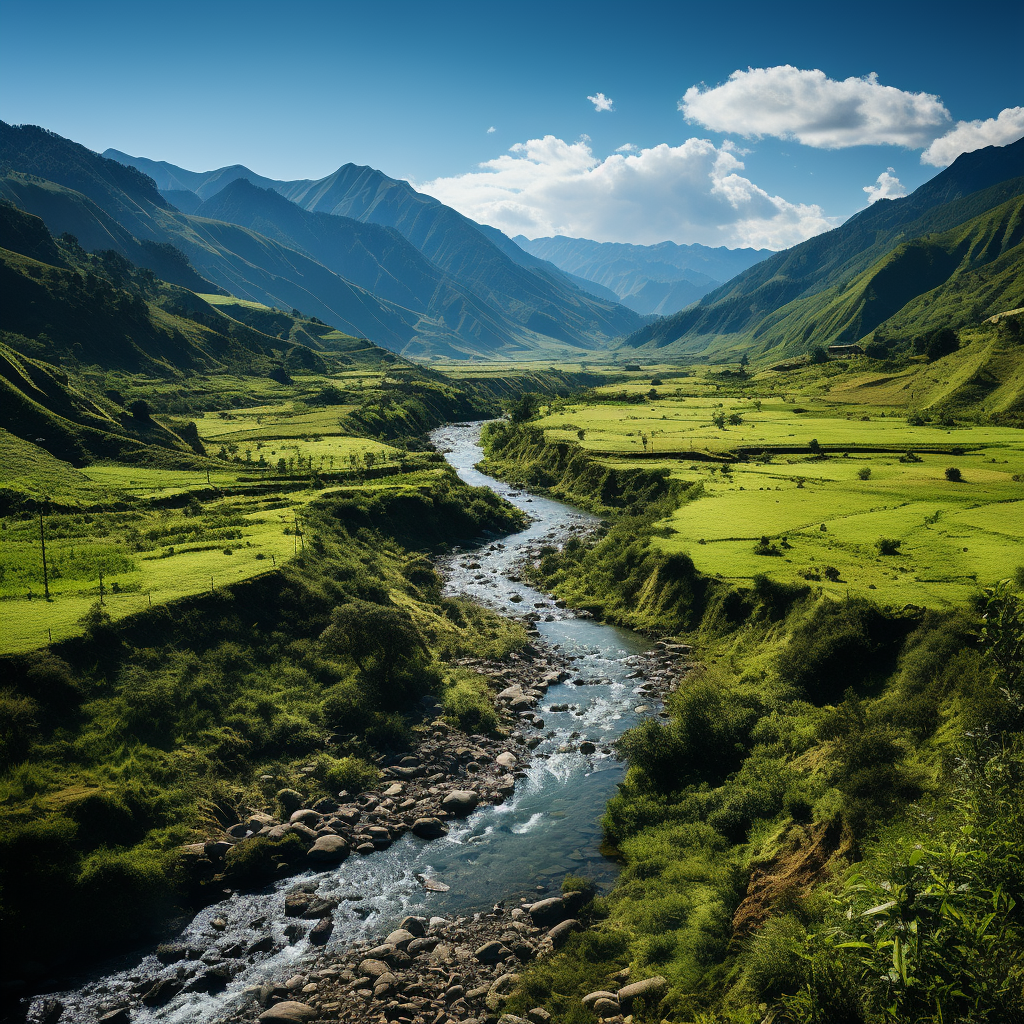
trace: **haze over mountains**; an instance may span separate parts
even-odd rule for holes
[[[697,300],[752,265],[773,254],[772,250],[714,248],[698,244],[682,245],[669,241],[653,245],[605,242],[562,236],[530,239],[520,235],[513,239],[521,248],[589,282],[606,287],[623,304],[640,313],[663,315],[674,313]]]

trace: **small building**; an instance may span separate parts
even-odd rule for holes
[[[848,345],[832,345],[828,347],[827,352],[830,358],[851,358],[855,356],[864,354],[861,346],[853,343]]]

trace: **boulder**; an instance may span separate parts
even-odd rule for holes
[[[644,998],[649,999],[653,997],[660,1000],[668,990],[668,980],[662,976],[655,976],[638,981],[619,989],[617,996],[619,1004],[624,1012],[628,1012],[634,1000],[638,998]]]
[[[441,820],[435,817],[424,817],[416,819],[412,827],[412,832],[420,838],[429,840],[439,838],[447,834],[447,829],[444,825]]]
[[[566,915],[565,903],[561,897],[551,897],[535,903],[528,909],[534,924],[538,926],[551,926],[564,919]]]
[[[468,815],[475,809],[479,802],[479,797],[477,793],[471,790],[454,790],[445,796],[441,803],[442,809],[458,817],[464,817]]]
[[[276,1004],[260,1014],[258,1021],[270,1021],[293,1022],[293,1024],[300,1024],[317,1019],[319,1013],[312,1007],[304,1003],[291,1000],[287,1000]]]
[[[405,929],[399,928],[388,935],[384,941],[385,944],[394,946],[399,949],[406,950],[415,937],[411,932]]]
[[[296,811],[290,815],[289,822],[293,824],[302,824],[314,829],[319,825],[322,819],[322,815],[316,811],[311,809],[302,809]]]
[[[479,962],[489,964],[497,963],[511,955],[511,951],[502,943],[497,941],[491,941],[486,943],[477,949],[474,955]]]
[[[390,973],[391,969],[389,965],[382,960],[372,958],[368,958],[360,962],[358,969],[360,975],[369,977],[375,980],[385,974]]]
[[[546,938],[550,940],[555,949],[559,949],[565,942],[573,931],[578,930],[581,926],[579,921],[575,919],[568,919],[556,925],[547,933]]]
[[[348,843],[342,837],[332,834],[326,834],[318,837],[306,854],[308,860],[317,863],[338,863],[346,859],[349,853]]]
[[[603,998],[596,1001],[592,1008],[595,1013],[601,1020],[619,1016],[621,1012],[621,1006],[617,1000]]]
[[[294,789],[285,788],[278,791],[276,795],[277,800],[284,814],[288,816],[301,808],[304,801],[303,796]]]
[[[426,935],[427,926],[427,922],[425,918],[417,916],[406,916],[399,924],[399,928],[410,932],[414,937],[419,938]]]
[[[168,1002],[182,990],[183,983],[175,978],[165,978],[156,980],[153,984],[141,997],[142,1004],[149,1007],[159,1007]]]
[[[311,944],[318,945],[324,945],[329,939],[334,927],[333,920],[329,917],[324,917],[319,920],[310,931],[308,937]]]
[[[499,754],[495,759],[497,764],[507,768],[513,768],[518,764],[518,760],[513,753],[506,751]]]

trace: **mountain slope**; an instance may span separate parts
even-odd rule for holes
[[[158,186],[171,192],[190,184],[195,194],[208,197],[226,188],[230,181],[242,177],[261,187],[270,187],[307,211],[341,216],[396,229],[462,289],[501,312],[529,333],[551,338],[588,350],[636,329],[644,321],[637,314],[602,295],[596,295],[553,266],[522,250],[498,230],[476,223],[430,197],[417,192],[406,182],[392,179],[373,168],[347,164],[321,180],[272,181],[239,166],[198,173],[109,150],[105,153],[153,173]]]
[[[991,147],[960,156],[952,165],[906,198],[877,202],[839,227],[770,257],[704,297],[699,304],[649,326],[626,339],[627,347],[670,347],[673,352],[697,353],[757,348],[768,317],[775,329],[784,321],[786,305],[831,288],[844,286],[878,262],[902,242],[959,226],[1024,192],[1024,140],[1005,147]],[[805,323],[774,331],[774,337],[784,337],[786,351],[803,351],[819,341]]]
[[[595,241],[561,236],[531,239],[518,235],[514,240],[522,249],[552,263],[564,271],[609,289],[626,305],[641,313],[663,315],[675,312],[773,253],[769,250],[711,248],[699,244],[681,245],[668,241],[649,246]]]

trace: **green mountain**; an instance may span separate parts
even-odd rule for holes
[[[147,269],[137,267],[112,249],[90,255],[70,237],[54,239],[40,219],[0,202],[0,427],[65,461],[81,465],[95,458],[154,461],[156,449],[179,461],[191,462],[202,450],[193,434],[176,432],[150,418],[145,408],[134,406],[111,383],[130,379],[184,383],[200,374],[229,373],[285,379],[289,369],[322,369],[325,361],[378,365],[393,356],[362,340],[341,335],[328,325],[280,314],[259,323],[212,295],[208,301],[182,287],[162,281]]]
[[[209,172],[193,172],[164,163],[129,156],[113,149],[103,155],[133,166],[151,176],[164,194],[191,207],[193,202],[180,194],[184,189],[207,201],[242,177],[260,188],[271,188],[306,211],[344,217],[397,230],[450,280],[516,325],[517,333],[509,339],[520,350],[550,349],[552,339],[563,348],[592,349],[639,327],[643,318],[608,298],[606,293],[592,294],[587,283],[526,252],[496,229],[477,224],[431,197],[418,193],[406,182],[392,179],[372,168],[348,164],[321,180],[273,181],[238,165]]]
[[[698,244],[681,245],[668,241],[649,246],[624,243],[598,242],[587,239],[560,236],[532,239],[518,235],[514,240],[522,249],[554,264],[564,271],[609,290],[619,301],[640,313],[664,315],[673,313],[692,303],[749,267],[772,254],[770,250],[712,248]]]
[[[1005,147],[991,147],[959,157],[952,165],[906,198],[877,202],[839,227],[766,259],[704,297],[697,305],[651,324],[625,339],[626,348],[666,350],[674,355],[726,358],[739,352],[770,356],[798,354],[815,346],[859,341],[894,317],[892,328],[910,329],[918,304],[900,321],[902,307],[958,278],[958,290],[944,301],[945,327],[973,323],[1008,308],[1004,295],[1012,293],[1012,284],[987,287],[987,302],[962,290],[972,280],[964,275],[1006,255],[1018,243],[1011,227],[994,245],[986,215],[1024,193],[1024,140]],[[956,229],[979,233],[979,245],[965,242]]]

